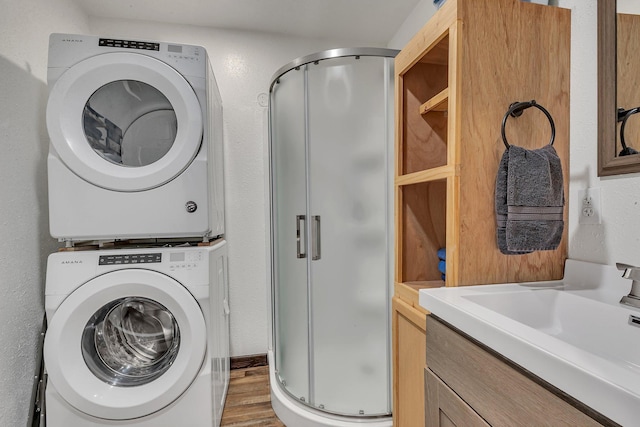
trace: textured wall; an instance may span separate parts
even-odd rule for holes
[[[389,42],[387,47],[395,49],[402,49],[425,23],[430,19],[437,10],[433,3],[433,0],[421,0],[415,7]]]
[[[631,174],[602,178],[597,177],[597,62],[595,57],[597,38],[597,17],[596,0],[560,0],[559,5],[572,9],[571,140],[571,164],[569,234],[569,254],[571,258],[607,264],[622,262],[640,265],[640,228],[636,225],[640,216],[640,174]],[[580,205],[578,191],[589,187],[601,187],[602,223],[598,225],[587,225],[579,224]],[[621,296],[629,289],[621,289]]]
[[[618,13],[635,14],[640,14],[640,3],[636,0],[617,0],[616,4]]]
[[[0,100],[0,145],[2,149],[0,162],[0,343],[0,426],[26,426],[30,407],[32,384],[38,358],[38,342],[43,313],[43,291],[46,256],[55,250],[57,243],[49,237],[47,200],[46,159],[48,140],[45,122],[45,109],[47,97],[46,76],[48,37],[51,32],[66,30],[86,31],[87,18],[68,0],[52,0],[41,2],[31,0],[19,2],[0,0]]]

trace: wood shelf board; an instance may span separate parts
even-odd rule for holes
[[[431,281],[416,281],[399,283],[398,285],[405,286],[416,291],[416,292],[422,289],[433,289],[445,287],[445,282],[441,280],[435,280]]]
[[[403,186],[423,183],[437,181],[457,175],[458,168],[446,165],[443,166],[399,176],[396,177],[395,182],[396,186]]]
[[[424,314],[430,313],[419,305],[419,289],[431,289],[444,287],[445,285],[444,281],[440,280],[435,280],[433,281],[424,281],[402,282],[396,282],[394,288],[395,292],[394,295],[405,303]]]
[[[445,88],[445,89],[430,99],[420,106],[419,111],[422,116],[431,112],[447,112],[449,107],[449,88]]]

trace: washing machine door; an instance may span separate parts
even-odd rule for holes
[[[141,191],[163,185],[185,170],[197,153],[202,142],[203,128],[202,112],[197,96],[189,82],[173,68],[161,61],[142,54],[117,52],[96,55],[74,65],[62,74],[51,89],[47,107],[47,125],[52,145],[63,163],[77,175],[96,186],[117,191]]]
[[[50,382],[67,402],[78,410],[92,416],[112,420],[134,419],[153,413],[169,405],[188,389],[200,371],[205,359],[207,342],[205,320],[199,305],[190,292],[177,281],[161,273],[140,269],[128,269],[107,273],[97,277],[82,285],[65,299],[50,320],[44,343],[44,359]]]

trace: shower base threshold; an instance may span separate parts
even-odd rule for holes
[[[279,388],[275,376],[275,364],[273,360],[273,353],[270,349],[268,353],[269,361],[269,368],[271,399],[272,406],[274,411],[280,420],[287,426],[306,427],[392,427],[393,423],[391,417],[378,418],[372,419],[356,419],[329,414],[323,414],[305,406],[297,402],[290,397]]]

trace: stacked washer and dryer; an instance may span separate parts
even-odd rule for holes
[[[43,351],[47,376],[44,410],[48,427],[107,426],[171,427],[176,426],[218,426],[229,382],[229,326],[227,248],[224,238],[224,210],[221,100],[205,49],[199,46],[52,33],[49,48],[47,124],[50,138],[48,161],[50,234],[65,244],[66,250],[49,255],[45,291],[45,308],[48,325]]]

